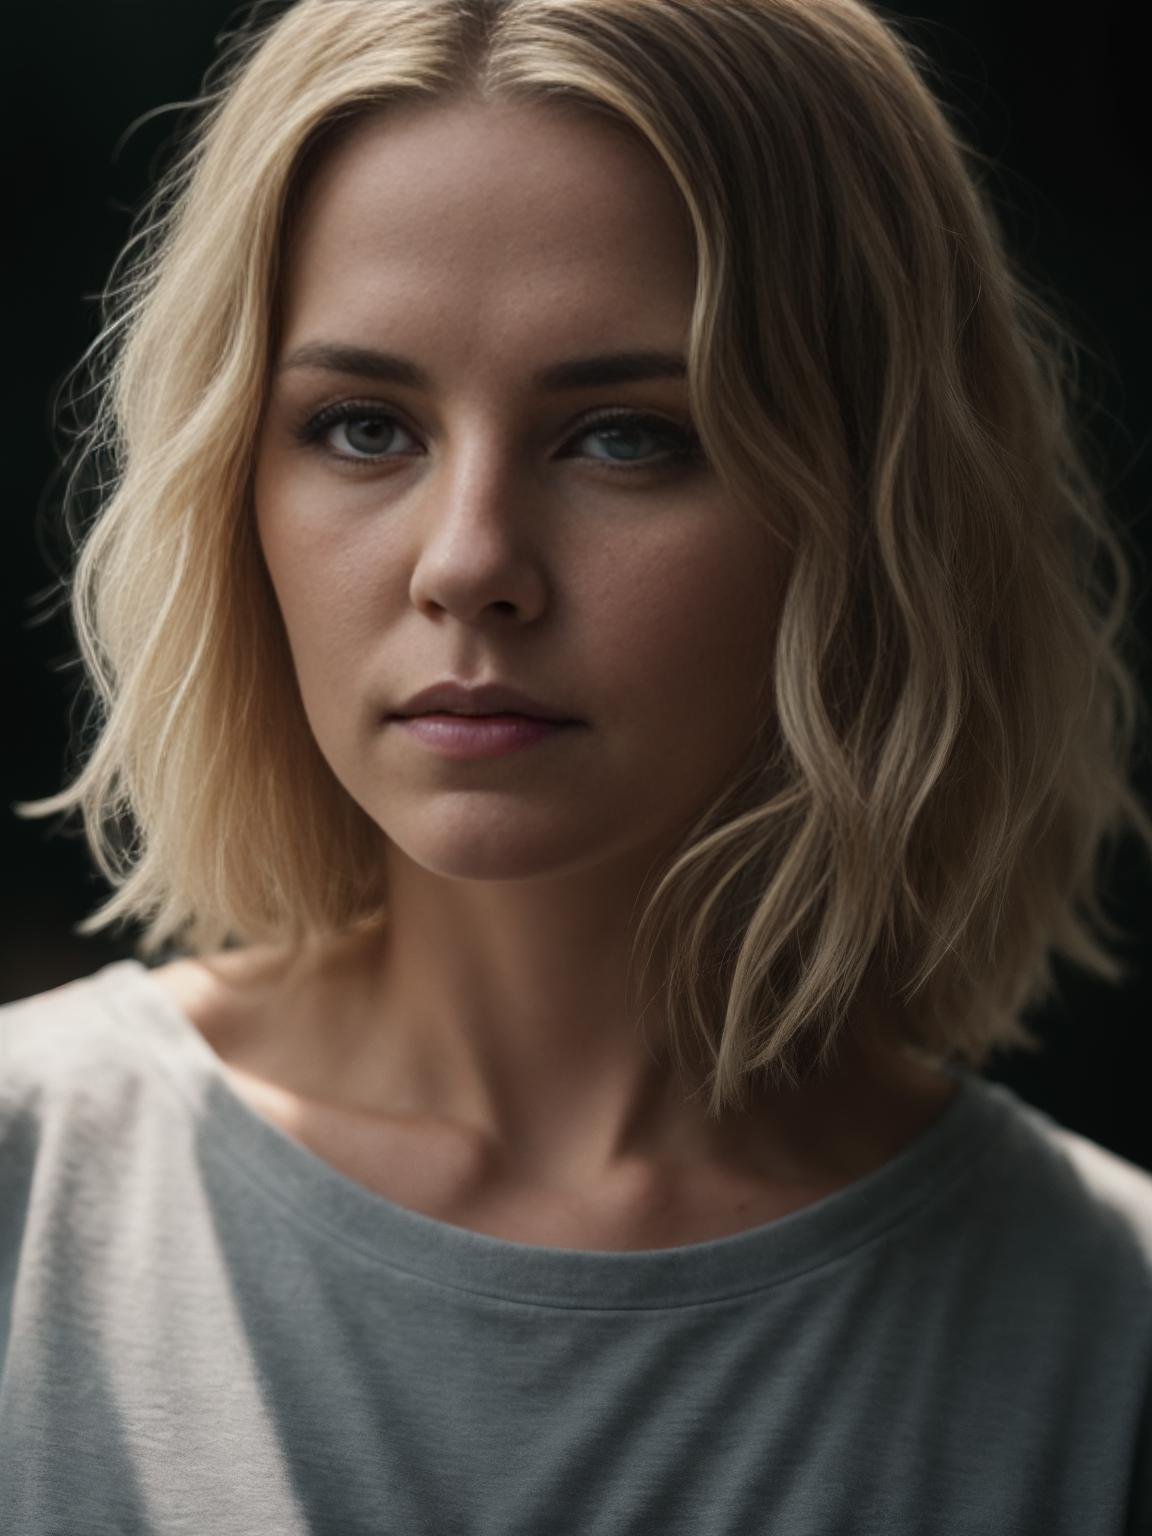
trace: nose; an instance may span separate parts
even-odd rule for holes
[[[547,525],[539,504],[540,485],[533,490],[523,469],[518,474],[509,449],[489,440],[461,450],[452,461],[446,457],[439,467],[431,466],[417,494],[413,562],[409,588],[412,605],[429,613],[446,612],[464,623],[473,624],[491,612],[530,623],[543,611],[547,598],[546,553],[542,540]]]

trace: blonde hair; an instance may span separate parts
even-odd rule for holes
[[[294,943],[386,919],[378,828],[335,778],[310,734],[250,512],[250,473],[273,345],[280,241],[307,166],[339,127],[398,101],[435,98],[571,104],[626,124],[660,154],[690,210],[698,245],[698,289],[688,352],[694,423],[726,491],[759,510],[791,554],[769,679],[772,699],[749,769],[705,809],[648,892],[633,957],[667,955],[664,1044],[721,1117],[764,1075],[791,1082],[805,1057],[825,1061],[854,1001],[868,994],[892,1002],[903,1049],[979,1067],[993,1050],[1041,1048],[1019,1015],[1053,991],[1050,950],[1115,983],[1128,973],[1092,931],[1124,937],[1099,906],[1097,855],[1127,825],[1152,850],[1152,823],[1128,782],[1141,707],[1130,660],[1129,557],[1075,436],[1076,356],[1069,330],[1014,267],[982,183],[982,163],[929,89],[930,64],[893,23],[855,0],[301,0],[268,22],[253,11],[210,69],[194,123],[108,281],[101,333],[83,357],[95,403],[65,500],[72,505],[81,471],[108,469],[72,578],[72,619],[92,686],[87,763],[64,793],[16,809],[28,816],[80,809],[94,857],[116,892],[77,931],[138,920],[141,957],[174,943],[198,955],[233,943]]]

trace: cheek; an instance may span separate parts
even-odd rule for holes
[[[356,685],[361,670],[369,661],[373,615],[377,621],[382,610],[380,594],[372,589],[373,574],[346,541],[337,538],[334,524],[304,513],[288,495],[278,495],[273,476],[256,478],[255,513],[260,548],[282,616],[308,716],[323,714],[326,699],[345,714],[348,691]]]
[[[742,734],[756,716],[757,690],[766,684],[771,665],[783,572],[779,557],[766,555],[761,542],[734,534],[731,538],[686,541],[673,558],[664,558],[658,566],[649,566],[640,603],[632,602],[637,619],[631,646],[638,678],[648,677],[672,727],[683,731],[686,714],[696,723],[706,719],[713,737]]]

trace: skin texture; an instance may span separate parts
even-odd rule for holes
[[[624,1000],[631,913],[646,874],[744,759],[757,723],[786,570],[784,553],[764,524],[727,502],[708,464],[668,462],[666,441],[635,422],[618,439],[588,417],[611,407],[650,413],[690,430],[687,382],[668,378],[546,393],[529,382],[535,370],[566,359],[639,348],[686,351],[696,276],[692,226],[672,180],[651,149],[610,123],[564,108],[491,106],[464,99],[394,109],[361,122],[313,169],[286,248],[277,355],[256,458],[255,505],[261,548],[283,614],[308,722],[331,770],[378,827],[392,905],[390,929],[302,955],[238,1009],[239,962],[178,969],[184,1006],[213,1022],[213,1040],[261,1108],[397,1199],[406,1194],[374,1174],[407,1134],[430,1170],[435,1194],[409,1189],[409,1202],[487,1230],[572,1243],[591,1232],[618,1247],[686,1239],[719,1231],[758,1223],[876,1168],[940,1113],[952,1085],[868,1046],[863,1025],[837,1073],[736,1123],[712,1125],[645,1050]],[[584,724],[512,756],[459,761],[442,758],[381,717],[422,687],[449,676],[512,682]],[[301,346],[347,342],[402,354],[432,374],[431,390],[283,363]],[[341,400],[391,415],[389,422],[336,423],[308,445],[293,435],[300,422]],[[564,1194],[571,1223],[515,1221],[512,1211],[555,1210]],[[604,1220],[580,1225],[592,1195]]]

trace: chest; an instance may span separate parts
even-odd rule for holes
[[[619,1179],[585,1187],[500,1182],[487,1175],[464,1139],[420,1122],[386,1122],[300,1101],[275,1085],[228,1067],[229,1084],[251,1109],[340,1173],[393,1203],[428,1217],[507,1241],[575,1250],[632,1251],[696,1244],[742,1233],[803,1209],[833,1192],[833,1186],[799,1185],[778,1188],[710,1172],[678,1185]]]

